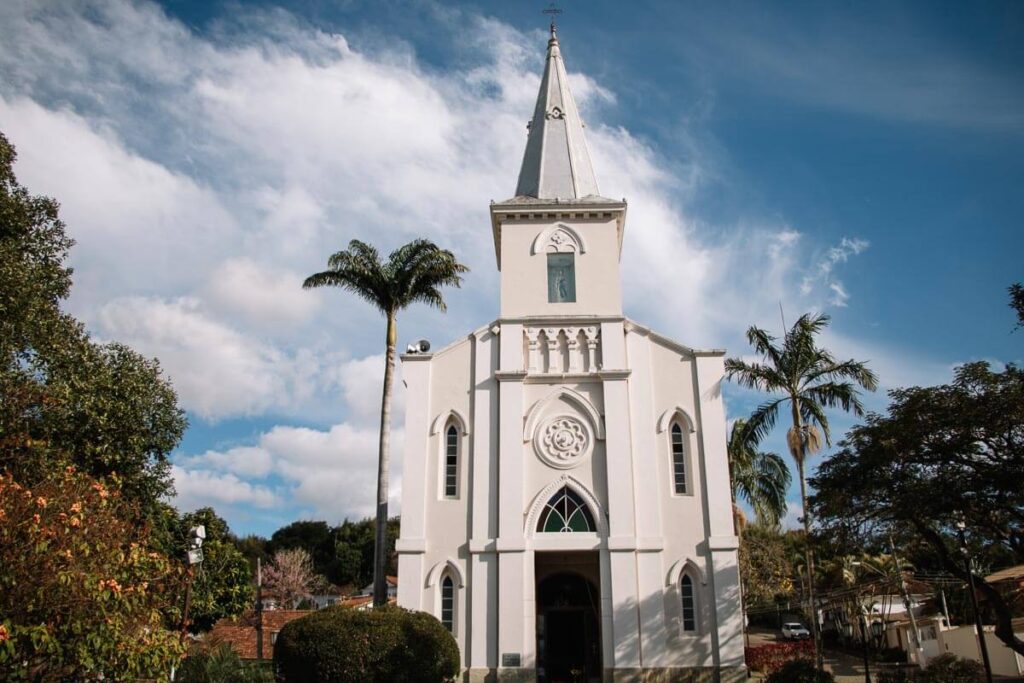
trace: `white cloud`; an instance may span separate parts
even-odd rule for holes
[[[247,258],[232,258],[219,265],[204,288],[205,299],[213,306],[228,314],[238,314],[261,328],[272,330],[281,326],[289,327],[299,325],[309,320],[321,308],[322,296],[320,292],[301,290],[301,284],[304,278],[296,272],[264,265]]]
[[[355,519],[375,515],[375,505],[379,431],[374,427],[357,427],[344,422],[325,430],[279,425],[261,434],[253,446],[233,448],[223,452],[209,451],[197,456],[179,458],[173,470],[178,496],[175,501],[181,510],[216,501],[230,504],[243,502],[264,505],[271,499],[270,489],[261,485],[242,485],[244,479],[281,482],[275,489],[278,496],[284,496],[290,506],[298,507],[307,515],[336,522],[346,518]],[[390,514],[399,514],[401,457],[404,439],[402,428],[392,431],[390,479]],[[224,491],[215,491],[217,482],[224,484]]]
[[[268,475],[272,469],[272,459],[270,453],[263,448],[248,446],[241,446],[222,452],[211,450],[199,455],[180,459],[178,463],[194,469],[201,468],[231,472],[249,478],[262,478]]]
[[[802,520],[803,514],[801,504],[797,501],[787,501],[787,511],[780,523],[783,529],[790,530],[803,530]]]
[[[155,298],[127,297],[109,301],[96,313],[96,327],[102,337],[118,339],[147,355],[159,358],[186,408],[204,418],[215,419],[232,415],[252,415],[270,411],[285,412],[292,406],[304,404],[316,391],[321,359],[308,352],[290,355],[251,336],[243,334],[208,315],[198,299],[186,297],[168,300]]]
[[[174,465],[172,469],[172,476],[176,490],[175,504],[182,510],[193,510],[199,507],[219,504],[234,505],[251,505],[262,508],[270,508],[280,503],[276,494],[266,487],[251,484],[230,473],[226,474],[218,474],[205,470],[190,470]]]

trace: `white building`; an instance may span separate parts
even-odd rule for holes
[[[402,372],[408,387],[399,558],[398,604],[434,614],[456,634],[468,680],[564,681],[573,680],[736,680],[745,677],[736,538],[732,521],[722,395],[723,350],[697,350],[666,338],[623,316],[619,270],[627,203],[601,197],[553,27],[545,70],[530,130],[515,197],[489,207],[501,284],[500,317],[434,354],[404,354]]]

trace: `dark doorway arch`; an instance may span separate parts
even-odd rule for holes
[[[537,654],[539,683],[553,683],[601,680],[602,673],[600,621],[600,596],[598,588],[578,572],[564,571],[547,576],[538,582],[536,595],[537,613]]]

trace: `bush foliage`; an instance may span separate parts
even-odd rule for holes
[[[984,667],[976,661],[962,659],[947,653],[933,659],[923,671],[909,670],[901,670],[883,673],[878,676],[879,683],[980,683],[985,681],[985,674]]]
[[[195,652],[185,659],[175,678],[175,683],[274,683],[274,676],[271,670],[263,668],[258,664],[244,662],[229,644],[222,644],[221,646],[206,652]]]
[[[181,584],[181,569],[165,556],[147,549],[148,528],[139,525],[117,489],[69,468],[28,489],[6,474],[0,475],[0,681],[40,681],[129,680],[157,676],[167,671],[184,650],[178,633],[165,628],[164,614],[176,600]]]
[[[809,659],[795,659],[785,664],[766,679],[766,683],[834,683],[835,679],[831,673],[817,671],[813,662]]]
[[[409,683],[434,683],[453,679],[460,670],[458,646],[450,633],[431,615],[389,606],[368,611],[360,611],[343,607],[330,607],[289,623],[280,630],[274,649],[274,663],[287,683],[388,683],[394,681],[405,681]]]
[[[802,659],[814,659],[814,645],[811,639],[799,641],[771,643],[755,647],[746,648],[745,657],[748,668],[755,671],[771,674],[780,669],[786,664],[792,661]]]

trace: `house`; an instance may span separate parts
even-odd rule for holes
[[[950,653],[962,658],[982,662],[982,657],[976,628],[973,624],[954,626],[948,625],[943,617],[936,616],[918,620],[918,626],[921,636],[924,663],[941,654]],[[994,635],[994,626],[985,625],[984,629],[985,641],[993,673],[998,676],[1019,677],[1024,675],[1024,657],[1011,649]],[[889,624],[886,632],[888,646],[908,650],[908,661],[916,662],[912,646],[911,624],[908,619]],[[1024,638],[1024,617],[1013,621],[1014,630],[1018,638]]]
[[[284,625],[294,620],[310,614],[312,610],[272,610],[260,612],[250,611],[235,619],[220,619],[203,639],[204,647],[216,647],[227,643],[242,659],[257,659],[257,615],[262,615],[263,633],[263,659],[273,659],[273,648],[279,632]]]
[[[386,576],[387,592],[388,601],[397,598],[398,593],[398,578],[395,576]],[[361,590],[360,595],[362,596],[372,596],[373,592],[373,585],[371,582]]]
[[[515,197],[490,204],[490,226],[500,278],[499,317],[432,353],[414,347],[400,358],[407,391],[399,568],[398,605],[434,614],[455,637],[469,681],[642,680],[732,681],[746,679],[739,577],[726,448],[726,424],[722,391],[725,350],[689,347],[624,316],[619,257],[626,247],[626,201],[601,196],[555,29],[552,25],[540,89],[530,122]]]

